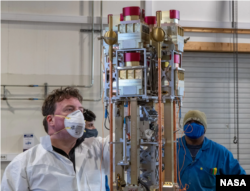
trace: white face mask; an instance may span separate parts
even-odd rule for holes
[[[65,118],[64,122],[65,128],[72,137],[78,138],[82,137],[82,136],[84,132],[85,126],[85,122],[83,114],[80,110],[76,110],[65,117],[66,116],[58,115],[54,115],[56,116],[63,117]],[[63,130],[63,129],[59,131],[53,134],[56,134]]]

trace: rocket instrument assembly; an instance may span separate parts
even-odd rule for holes
[[[109,110],[110,134],[110,190],[123,191],[142,191],[165,190],[180,191],[177,179],[176,129],[175,108],[177,103],[181,108],[184,91],[184,75],[185,71],[182,67],[182,56],[184,45],[184,37],[183,29],[178,23],[181,14],[177,10],[163,11],[157,11],[155,16],[145,16],[145,11],[139,7],[123,7],[123,13],[117,16],[113,15],[108,15],[109,26],[105,30],[105,35],[102,37],[104,46],[104,69],[105,73],[104,96],[104,101]],[[113,133],[115,136],[113,141]]]

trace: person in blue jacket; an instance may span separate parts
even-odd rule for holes
[[[98,136],[98,132],[94,125],[94,122],[96,118],[96,116],[91,110],[85,109],[83,113],[84,117],[86,121],[85,131],[83,135],[80,139],[83,139],[84,141],[85,138],[96,137]],[[106,174],[105,176],[105,185],[106,191],[110,191],[110,189],[108,183],[108,178]]]
[[[205,137],[205,133],[207,129],[207,121],[205,113],[197,110],[192,110],[187,112],[183,120],[183,123],[185,136],[178,139],[177,148],[178,161],[177,170],[177,177],[180,188],[185,188],[191,191],[215,191],[216,187],[216,175],[245,175],[246,173],[244,169],[240,165],[238,161],[234,158],[232,153],[227,149],[223,146]]]

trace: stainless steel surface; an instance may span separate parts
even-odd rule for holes
[[[141,33],[121,33],[120,35],[119,33],[118,40],[118,41],[123,40],[136,39],[140,39],[141,37]]]
[[[116,144],[115,147],[115,161],[114,159],[115,165],[115,177],[118,173],[120,176],[121,180],[124,180],[124,169],[122,166],[118,165],[118,162],[122,161],[123,153],[123,142],[120,142],[120,139],[123,138],[123,133],[122,129],[124,114],[124,107],[123,102],[122,104],[114,106],[114,113],[118,113],[119,111],[119,115],[115,115],[115,142],[120,143],[122,144]]]
[[[126,125],[127,124],[123,123],[123,160],[124,164],[128,164],[127,159],[127,150],[126,152],[127,148],[127,140],[126,135],[127,137],[126,132]],[[124,119],[125,121],[125,118]]]
[[[138,69],[144,69],[147,67],[141,66],[128,66],[124,67],[117,67],[117,70],[125,70]]]

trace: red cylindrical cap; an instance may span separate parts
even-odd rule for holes
[[[140,53],[134,53],[136,52],[132,53],[125,53],[124,56],[124,60],[125,62],[129,62],[138,61],[139,63],[140,59]]]
[[[123,14],[120,14],[120,21],[124,21],[124,19]]]
[[[144,21],[149,25],[153,25],[156,24],[156,17],[154,16],[149,16],[145,17]]]
[[[109,16],[112,16],[114,14],[108,14],[108,25],[109,23]]]
[[[129,16],[136,15],[140,16],[140,7],[135,7],[137,6],[133,7],[124,7],[123,10],[123,16]]]
[[[170,19],[180,19],[180,12],[177,10],[170,10]]]
[[[180,63],[180,55],[178,54],[174,54],[174,63]],[[171,54],[170,56],[170,61],[171,59]]]

